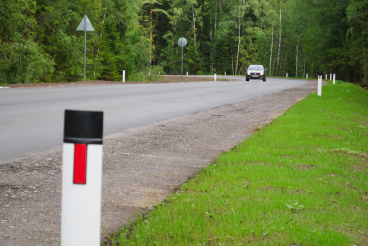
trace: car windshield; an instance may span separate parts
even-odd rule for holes
[[[248,69],[251,70],[264,70],[263,66],[261,65],[250,65]]]

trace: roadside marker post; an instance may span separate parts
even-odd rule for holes
[[[335,84],[336,74],[334,72],[333,77],[333,84]]]
[[[332,73],[330,73],[330,80],[332,80]]]
[[[321,96],[322,90],[322,74],[320,71],[318,74],[318,90],[317,95],[320,96]]]
[[[84,81],[86,81],[86,32],[89,31],[94,31],[94,29],[92,25],[87,16],[88,15],[85,15],[82,20],[78,26],[76,30],[79,31],[84,31]]]
[[[127,70],[123,69],[122,80],[122,82],[125,82],[125,77],[126,71]]]
[[[308,72],[306,75],[306,79],[308,79]]]
[[[100,246],[101,199],[102,170],[103,130],[103,112],[83,111],[65,110],[62,170],[62,197],[61,220],[61,246],[78,246],[82,245],[95,246]]]
[[[188,76],[188,72],[187,71],[186,76]]]
[[[226,70],[224,74],[226,77]]]
[[[288,73],[286,73],[286,78],[288,78]]]
[[[217,74],[215,72],[214,77],[214,81],[217,81]]]
[[[325,74],[325,80],[327,80],[327,74]]]

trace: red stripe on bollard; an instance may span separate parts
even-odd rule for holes
[[[86,170],[87,164],[86,166],[87,154],[87,144],[75,144],[74,161],[74,172],[73,183],[76,184],[86,184]]]

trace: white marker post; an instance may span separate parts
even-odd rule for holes
[[[325,80],[327,80],[327,74],[325,74]]]
[[[330,73],[330,80],[332,80],[332,73]]]
[[[318,76],[318,90],[317,95],[320,96],[321,96],[322,90],[322,73],[319,73]]]
[[[288,78],[288,73],[286,73],[286,78]]]
[[[214,81],[217,81],[217,74],[215,72],[214,77]]]
[[[61,246],[78,246],[82,245],[95,246],[100,246],[101,198],[102,170],[103,112],[81,111],[65,110],[62,176],[62,197],[61,220]]]
[[[188,76],[188,72],[187,71],[186,76]]]
[[[308,79],[308,72],[306,75],[306,79]]]
[[[335,84],[336,74],[334,72],[333,77],[333,84]]]
[[[226,77],[226,70],[224,74]]]
[[[126,71],[127,70],[123,69],[122,78],[122,82],[125,82],[125,77]]]
[[[79,25],[76,30],[79,31],[84,31],[84,81],[86,81],[86,31],[94,31],[94,29],[92,25],[87,16],[88,15],[85,15]]]

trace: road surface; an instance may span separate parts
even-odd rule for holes
[[[157,122],[202,111],[208,109],[238,102],[279,91],[300,86],[308,82],[303,80],[277,79],[268,78],[266,84],[260,80],[252,80],[246,83],[243,77],[225,76],[218,76],[218,78],[241,79],[237,81],[198,82],[188,83],[144,84],[101,85],[97,86],[77,86],[54,88],[2,89],[0,95],[0,164],[36,153],[43,153],[61,147],[62,143],[64,113],[64,109],[104,111],[104,136],[109,136],[126,131],[128,129],[147,125]]]

